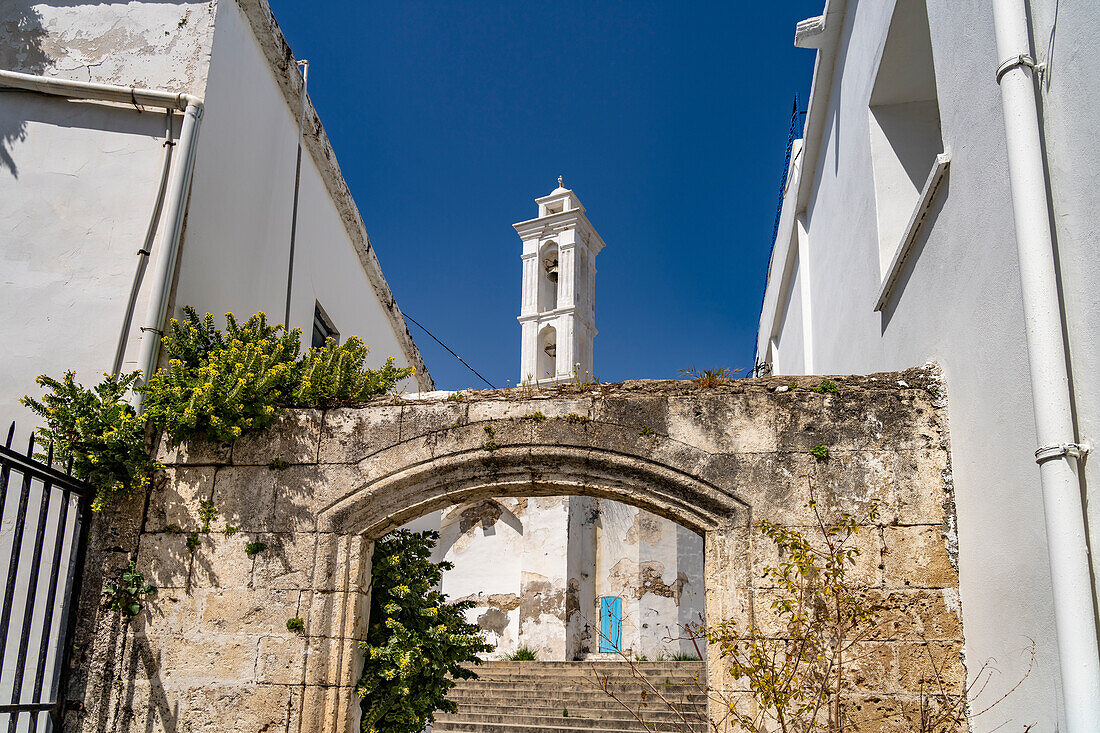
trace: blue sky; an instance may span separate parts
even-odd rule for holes
[[[675,378],[682,367],[751,367],[793,95],[807,99],[815,54],[792,46],[795,22],[822,12],[823,0],[768,3],[642,2],[299,2],[271,0],[277,17],[296,54],[311,60],[309,88],[399,305],[498,386],[516,385],[519,367],[520,242],[510,224],[536,216],[535,198],[553,190],[559,173],[580,198],[607,246],[597,259],[595,373],[604,382],[640,377]],[[440,389],[480,386],[479,380],[411,323],[410,328]]]

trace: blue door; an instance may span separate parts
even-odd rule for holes
[[[611,653],[618,652],[621,647],[622,605],[622,599],[618,597],[600,597],[600,623],[601,633],[599,649],[600,653]]]

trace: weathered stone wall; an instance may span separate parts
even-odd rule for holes
[[[580,494],[606,497],[645,508],[705,535],[707,618],[735,618],[775,627],[763,566],[776,560],[750,523],[758,518],[800,527],[814,524],[806,504],[807,482],[814,482],[822,506],[856,512],[880,504],[879,524],[862,533],[858,577],[886,609],[884,633],[866,642],[851,692],[862,716],[880,716],[878,730],[911,730],[918,705],[921,662],[931,652],[956,690],[964,680],[957,575],[952,563],[953,515],[945,418],[934,371],[836,379],[838,394],[818,394],[805,389],[821,380],[738,380],[710,390],[686,382],[630,382],[585,389],[486,391],[463,400],[387,398],[362,407],[291,412],[277,427],[229,446],[193,445],[159,453],[166,469],[148,496],[137,496],[97,522],[86,576],[76,686],[86,705],[80,717],[86,731],[354,731],[359,704],[353,690],[362,663],[355,641],[364,634],[372,539],[420,514],[479,498]],[[98,604],[105,569],[118,568],[132,556],[160,592],[128,627]],[[201,501],[211,501],[219,511],[208,532],[202,532]],[[818,461],[809,452],[820,443],[831,447],[828,461]],[[247,542],[264,542],[268,549],[250,557],[244,550]],[[287,631],[287,619],[303,618],[304,633]],[[729,687],[712,658],[712,683]],[[191,531],[197,531],[197,547],[187,547]]]

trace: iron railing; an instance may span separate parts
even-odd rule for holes
[[[7,565],[0,618],[0,729],[13,733],[62,730],[68,683],[72,633],[75,625],[94,489],[71,475],[71,460],[63,471],[55,467],[53,443],[38,446],[32,433],[25,454],[11,448],[16,426],[13,422],[0,453],[0,568],[5,557]]]
[[[793,147],[793,143],[798,137],[800,117],[802,113],[799,109],[798,94],[794,98],[789,129],[784,163],[779,187],[777,208],[774,222],[772,244],[774,245],[780,221],[784,197],[784,193],[787,181]]]

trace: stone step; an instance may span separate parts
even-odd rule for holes
[[[635,720],[633,714],[617,701],[611,700],[612,706],[597,708],[586,705],[570,708],[564,703],[547,703],[543,705],[511,705],[492,702],[459,704],[459,711],[454,714],[440,714],[440,719],[449,719],[479,715],[521,716],[530,715],[549,718],[566,717],[589,719],[631,721]],[[631,709],[644,719],[657,721],[678,720],[682,717],[689,718],[698,712],[700,705],[676,706],[677,710],[670,709],[663,703],[655,704],[651,702],[644,706],[632,706]]]
[[[502,690],[489,692],[481,690],[452,690],[447,697],[457,703],[474,704],[489,702],[496,704],[507,704],[522,701],[524,705],[537,704],[543,701],[548,705],[568,704],[570,700],[588,707],[598,708],[617,705],[614,699],[602,690],[590,689],[542,691],[523,690],[519,691]],[[704,704],[707,696],[701,691],[693,691],[688,693],[672,694],[661,691],[661,695],[670,702],[677,704]],[[644,694],[639,690],[619,691],[611,690],[620,700],[631,703],[650,701],[654,704],[664,704],[652,693]]]
[[[584,680],[607,679],[612,681],[636,679],[642,677],[659,681],[683,684],[705,679],[705,674],[686,674],[675,672],[644,672],[632,673],[628,671],[605,673],[592,670],[579,669],[566,672],[526,672],[514,670],[473,670],[478,678],[484,680],[513,680],[522,679],[535,681]]]
[[[656,688],[663,693],[683,693],[702,692],[705,686],[703,682],[688,681],[667,683],[663,680],[653,679],[646,680],[632,679],[610,680],[605,684],[595,679],[562,679],[534,680],[530,678],[517,677],[513,679],[482,679],[474,681],[461,680],[456,683],[455,690],[475,689],[480,691],[508,689],[522,690],[534,692],[550,692],[561,689],[576,690],[602,690],[605,686],[615,692]]]
[[[460,715],[438,716],[437,721],[444,724],[455,723],[488,725],[492,724],[529,727],[538,726],[549,728],[560,726],[583,726],[583,730],[600,731],[631,729],[646,730],[646,726],[655,726],[672,727],[676,725],[694,728],[705,725],[704,721],[693,721],[687,723],[674,719],[660,719],[643,716],[644,723],[632,717],[609,719],[570,714],[565,716],[559,711],[557,716],[539,715],[486,714],[471,713]]]
[[[633,733],[653,730],[688,733],[704,733],[707,698],[702,687],[705,671],[703,662],[661,662],[630,664],[612,661],[590,662],[509,662],[495,661],[472,667],[480,679],[458,680],[448,696],[459,707],[455,713],[439,715],[433,733],[480,731],[487,733],[576,733],[583,730],[604,733]],[[674,705],[674,710],[647,689],[650,683]],[[608,678],[608,687],[620,700],[613,699],[601,687],[600,678]],[[684,724],[678,711],[698,723]],[[630,711],[637,711],[645,723],[636,719]]]
[[[579,733],[596,730],[585,721],[564,718],[561,724],[548,722],[528,725],[515,723],[494,723],[455,721],[432,723],[431,733],[466,733],[472,731],[476,733]],[[637,722],[633,725],[603,729],[601,733],[706,733],[706,724],[702,723],[688,727],[682,724],[669,723],[646,726]]]

